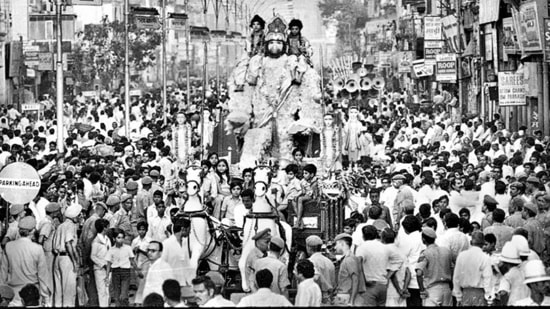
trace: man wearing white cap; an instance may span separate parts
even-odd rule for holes
[[[18,292],[27,284],[32,284],[39,285],[40,294],[43,304],[48,303],[50,293],[46,260],[42,246],[30,241],[36,226],[36,221],[32,215],[21,219],[18,223],[20,238],[6,244],[5,252],[2,256],[0,266],[0,279],[13,289],[15,296],[11,304],[14,306],[22,306]]]
[[[76,233],[77,229],[77,223],[82,210],[80,204],[74,203],[67,208],[64,214],[66,219],[57,229],[54,235],[53,242],[53,250],[55,257],[53,270],[55,290],[54,293],[54,307],[74,307],[76,298],[76,276],[79,272],[79,267],[82,264],[76,249],[78,238]]]
[[[550,306],[550,296],[546,296],[547,282],[550,281],[550,276],[547,275],[545,267],[541,260],[533,260],[527,262],[525,269],[525,279],[523,283],[529,287],[530,293],[530,297],[525,298],[517,301],[512,304],[515,306]]]

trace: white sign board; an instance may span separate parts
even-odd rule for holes
[[[441,17],[433,16],[427,16],[425,17],[424,18],[424,40],[442,40],[442,28]]]
[[[134,90],[130,90],[129,93],[130,96],[140,96],[142,95],[142,91],[140,89],[136,89]]]
[[[436,56],[436,80],[439,81],[452,82],[456,82],[457,76],[456,78],[457,73],[456,54],[440,54]]]
[[[508,72],[498,72],[498,86],[499,102],[499,106],[513,106],[526,105],[526,96],[524,80],[524,76],[522,73]]]
[[[0,173],[0,194],[3,199],[13,204],[25,204],[30,202],[38,195],[41,185],[41,180],[37,171],[29,164],[21,162],[8,164]]]
[[[27,111],[40,110],[41,108],[41,104],[37,103],[25,103],[27,104],[22,104],[21,107],[22,111]]]
[[[169,28],[172,30],[182,31],[186,30],[186,19],[174,18],[170,18],[169,21]]]
[[[160,29],[160,25],[159,21],[158,16],[143,15],[134,15],[134,20],[137,28],[140,29],[150,29],[155,30]]]

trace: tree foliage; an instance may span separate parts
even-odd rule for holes
[[[72,72],[76,82],[80,85],[80,88],[90,88],[91,83],[97,78],[101,80],[102,88],[111,89],[116,85],[115,81],[120,81],[124,75],[125,42],[124,33],[124,22],[120,21],[109,22],[107,19],[103,19],[101,24],[94,24],[86,25],[84,32],[80,34],[80,41],[73,54],[74,60],[74,64],[72,68]],[[134,72],[138,72],[156,64],[155,57],[156,50],[161,42],[161,35],[159,31],[137,29],[134,24],[129,27],[129,56],[130,66]]]
[[[367,8],[361,1],[353,0],[320,0],[319,5],[321,15],[325,21],[334,20],[338,21],[337,38],[341,43],[351,45],[353,51],[358,55],[360,50],[358,34],[355,28],[357,19],[367,17]],[[371,2],[375,0],[367,0]]]

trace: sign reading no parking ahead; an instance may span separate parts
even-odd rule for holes
[[[29,164],[20,162],[16,162],[8,165],[0,171],[0,193],[1,197],[10,203],[15,204],[25,204],[30,202],[38,195],[41,185],[40,177],[37,171]]]

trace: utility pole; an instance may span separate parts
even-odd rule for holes
[[[186,20],[186,38],[185,42],[186,58],[186,88],[187,104],[189,105],[191,101],[191,96],[190,75],[190,63],[191,65],[190,56],[190,50],[189,46],[190,42],[190,33],[189,12],[188,10],[189,6],[189,1],[191,0],[185,0],[185,12],[188,16]]]
[[[453,120],[456,124],[461,122],[461,116],[463,112],[463,108],[464,100],[463,92],[462,59],[462,42],[461,31],[462,17],[461,6],[462,0],[456,0],[457,20],[458,43],[457,46],[457,71],[458,77],[457,75],[458,89],[458,111],[459,111],[457,115],[453,115]]]
[[[124,0],[124,18],[125,40],[125,49],[124,76],[125,80],[124,81],[125,89],[124,93],[125,107],[125,128],[126,136],[129,140],[130,136],[130,83],[130,74],[129,51],[129,9],[129,0]]]
[[[62,154],[64,151],[64,125],[63,127],[64,121],[63,107],[64,99],[64,85],[63,81],[64,77],[63,72],[62,41],[62,9],[64,4],[63,0],[56,0],[56,45],[57,49],[56,70],[56,103],[57,125],[57,148],[58,154]],[[63,159],[60,159],[59,164],[60,168],[63,169]]]
[[[161,57],[161,64],[162,84],[162,88],[163,110],[164,114],[163,117],[164,121],[164,125],[167,125],[167,120],[169,112],[167,109],[167,96],[166,73],[166,0],[162,0],[162,20],[161,24],[162,28],[162,34],[161,38],[162,42]]]

